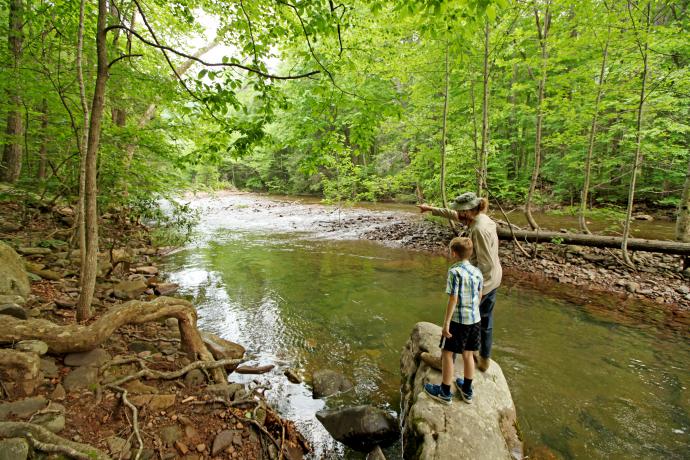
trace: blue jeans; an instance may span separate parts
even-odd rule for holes
[[[479,306],[481,320],[480,339],[480,356],[488,359],[491,355],[493,324],[493,310],[495,305],[497,288],[484,295]]]

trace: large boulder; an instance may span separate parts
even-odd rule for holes
[[[402,407],[404,458],[409,459],[442,460],[465,459],[501,459],[522,458],[522,444],[517,435],[516,425],[516,411],[508,385],[499,365],[494,361],[486,372],[475,371],[473,382],[474,398],[471,406],[456,398],[450,406],[443,405],[426,395],[423,389],[424,383],[441,383],[441,373],[420,359],[420,354],[425,351],[435,355],[440,354],[438,343],[442,328],[431,323],[421,322],[415,325],[401,355],[402,389]],[[462,377],[462,359],[458,359],[455,368],[456,376]]]
[[[316,417],[323,425],[333,438],[353,449],[363,452],[369,452],[378,445],[387,446],[397,441],[400,435],[398,423],[395,417],[385,410],[366,405],[334,410],[323,410],[316,413]]]
[[[30,285],[28,276],[21,258],[11,247],[4,243],[0,242],[0,295],[17,295],[27,299],[30,292]]]

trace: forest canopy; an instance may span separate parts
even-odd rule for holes
[[[153,0],[47,1],[13,0],[3,3],[0,21],[8,45],[1,48],[2,117],[4,126],[2,175],[6,181],[26,186],[47,196],[77,200],[82,153],[86,154],[94,100],[98,92],[98,37],[103,36],[103,117],[96,144],[98,204],[140,210],[152,206],[158,196],[183,189],[234,187],[278,193],[320,195],[333,200],[366,200],[441,201],[441,181],[448,196],[469,188],[513,204],[556,205],[627,206],[632,183],[635,202],[680,209],[690,161],[690,36],[687,1],[519,1],[499,0],[431,1],[165,1]],[[98,32],[102,6],[104,27]]]

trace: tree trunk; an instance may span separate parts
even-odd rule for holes
[[[681,197],[678,213],[676,227],[676,239],[683,242],[690,243],[690,159],[688,165],[688,169],[685,180],[684,188]]]
[[[85,264],[81,266],[80,295],[77,307],[77,321],[83,321],[89,318],[91,314],[91,304],[95,287],[97,268],[98,238],[97,181],[98,152],[101,132],[101,125],[104,109],[106,84],[108,77],[108,68],[106,38],[106,20],[108,13],[106,0],[99,0],[96,43],[97,53],[97,73],[90,115],[88,138],[86,147],[84,205],[84,210],[86,237]]]
[[[596,134],[599,109],[604,82],[610,36],[610,27],[609,27],[602,57],[602,61],[597,88],[594,111],[590,128],[588,147],[585,163],[584,181],[581,196],[579,215],[579,223],[580,229],[586,233],[591,233],[586,224],[585,214],[588,198],[588,193],[590,185],[591,169],[591,165],[593,150]]]
[[[43,138],[42,139],[39,151],[39,161],[37,175],[37,179],[41,181],[45,180],[46,176],[47,157],[48,147],[48,106],[47,99],[43,97],[41,107],[41,130]]]
[[[605,248],[620,248],[622,241],[622,237],[567,233],[538,230],[533,231],[517,229],[513,229],[512,234],[510,229],[504,227],[500,227],[496,229],[500,240],[513,240],[513,233],[515,238],[521,241],[536,242],[557,242],[564,245],[574,245]],[[690,243],[660,240],[652,240],[632,238],[628,240],[628,247],[633,250],[670,254],[685,256],[690,256]]]
[[[446,153],[447,131],[448,106],[450,77],[449,70],[449,44],[446,40],[445,51],[445,65],[444,72],[445,76],[444,81],[444,98],[442,124],[441,143],[440,191],[444,209],[448,207],[446,193],[445,174],[446,176]],[[454,233],[456,233],[454,222],[449,219],[449,223]]]
[[[543,28],[540,22],[538,9],[535,8],[534,14],[541,51],[541,75],[538,89],[537,110],[534,163],[533,171],[525,207],[525,212],[528,223],[532,229],[537,229],[538,225],[532,215],[532,200],[540,173],[541,157],[541,144],[543,117],[543,103],[547,74],[547,41],[551,18],[550,15],[550,0],[546,6]]]
[[[446,155],[447,127],[448,102],[449,84],[449,65],[448,61],[449,45],[446,41],[445,52],[445,61],[444,84],[444,98],[442,120],[442,127],[440,147],[440,191],[443,207],[447,208],[447,203],[445,177],[446,173],[445,169]]]
[[[644,105],[646,94],[646,88],[648,73],[648,36],[651,23],[651,2],[648,2],[646,10],[646,26],[645,30],[644,43],[639,43],[643,64],[642,70],[640,94],[637,112],[636,135],[635,143],[636,147],[629,189],[626,216],[623,232],[621,247],[623,258],[626,264],[633,265],[628,253],[628,242],[633,208],[637,174],[641,164],[642,157],[641,152],[642,134],[641,130],[642,126]],[[627,8],[631,8],[630,2]]]
[[[8,42],[9,54],[12,60],[14,78],[7,90],[7,97],[10,107],[7,115],[6,138],[4,145],[2,163],[2,180],[13,183],[19,179],[22,165],[22,143],[23,125],[21,112],[22,102],[18,86],[20,79],[17,73],[22,52],[23,34],[23,0],[9,0],[9,21]]]
[[[488,116],[489,92],[489,64],[490,26],[487,19],[485,26],[483,72],[483,90],[482,113],[482,131],[480,157],[478,179],[478,196],[483,196],[483,188],[484,184],[488,184],[487,180],[488,166],[489,120]]]

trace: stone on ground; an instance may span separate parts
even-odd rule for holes
[[[244,356],[245,350],[243,346],[222,338],[214,334],[207,332],[202,332],[201,335],[203,342],[216,360],[227,359],[240,359]]]
[[[14,317],[18,319],[26,320],[28,317],[26,310],[20,306],[13,303],[8,304],[0,305],[0,315],[6,315]]]
[[[97,348],[89,351],[76,353],[71,353],[65,356],[64,361],[65,365],[73,367],[87,366],[94,367],[100,367],[111,359],[110,353],[101,348]]]
[[[7,244],[0,242],[0,295],[17,295],[26,298],[30,293],[30,285],[27,273],[25,270],[23,261],[19,255]],[[2,302],[5,303],[16,303],[14,302]]]
[[[0,440],[0,460],[26,460],[28,457],[30,448],[28,442],[25,438],[9,438]]]

